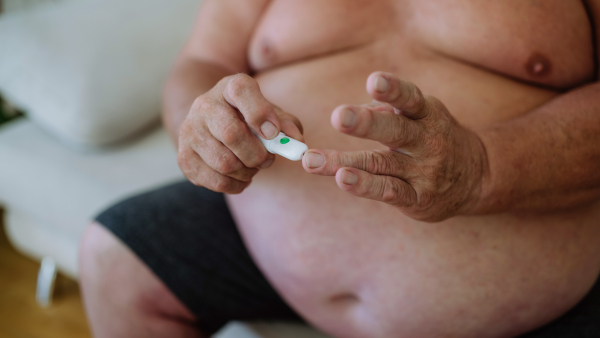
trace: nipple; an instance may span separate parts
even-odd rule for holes
[[[529,75],[533,77],[540,77],[548,75],[551,71],[551,63],[548,58],[543,55],[539,53],[534,53],[529,59],[526,65],[526,69]]]
[[[259,43],[259,48],[261,56],[264,60],[272,61],[275,59],[276,55],[274,47],[272,42],[268,39],[264,39]]]

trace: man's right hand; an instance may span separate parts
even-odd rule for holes
[[[266,139],[273,139],[281,131],[293,138],[304,141],[301,123],[297,118],[268,102],[262,94],[256,80],[244,73],[224,78],[208,92],[196,99],[179,131],[178,164],[185,175],[193,184],[205,187],[213,191],[232,194],[241,193],[251,182],[253,176],[261,169],[265,169],[271,166],[275,159],[275,155],[268,153],[262,144],[252,132],[250,128]]]

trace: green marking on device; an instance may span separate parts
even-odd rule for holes
[[[285,144],[289,142],[290,140],[289,138],[285,137],[283,138],[281,138],[280,141],[281,144]]]

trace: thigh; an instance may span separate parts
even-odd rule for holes
[[[195,317],[136,255],[129,250],[121,241],[99,224],[92,224],[87,229],[82,239],[79,260],[79,280],[90,328],[95,337],[126,338],[145,337],[206,337],[197,327]]]
[[[229,320],[264,320],[299,319],[271,286],[251,258],[244,244],[222,194],[217,193],[195,186],[188,182],[182,182],[140,195],[121,202],[98,216],[97,220],[128,246],[192,312],[207,331],[215,332]]]

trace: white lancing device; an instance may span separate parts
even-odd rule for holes
[[[282,131],[276,137],[271,140],[267,140],[263,138],[253,131],[257,137],[265,147],[268,152],[279,155],[293,161],[297,161],[301,160],[303,155],[308,149],[307,145],[286,135]]]

